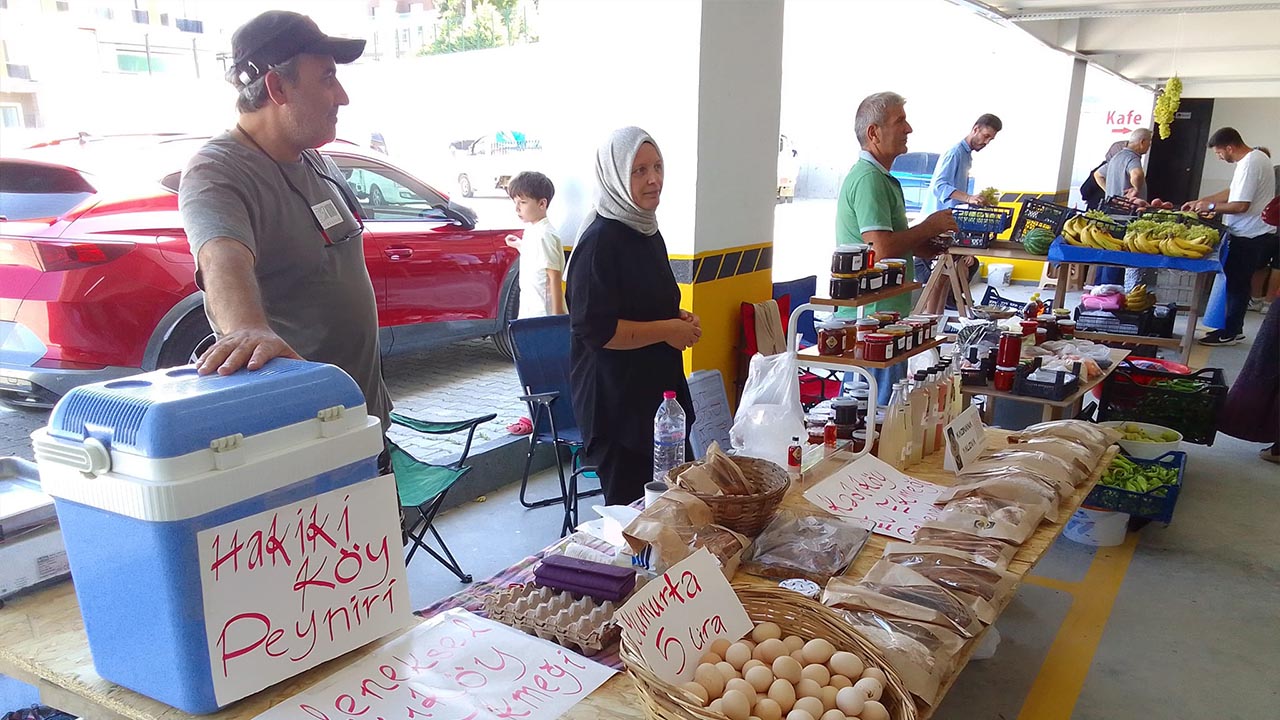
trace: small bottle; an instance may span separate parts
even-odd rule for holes
[[[654,441],[653,480],[666,482],[668,471],[685,463],[686,421],[686,414],[677,399],[675,391],[665,391],[663,401],[659,407],[654,419]]]
[[[910,464],[921,462],[924,454],[926,417],[929,406],[929,396],[925,384],[928,375],[923,371],[919,371],[914,375],[914,380],[909,387],[908,398],[909,427],[911,431],[911,438],[909,450]]]
[[[908,437],[909,433],[906,401],[907,393],[907,382],[903,380],[894,385],[880,434],[877,452],[877,457],[899,470],[905,468],[909,456],[908,449]]]
[[[836,450],[838,442],[838,429],[833,416],[826,424],[823,429],[824,433],[824,454],[830,454]]]
[[[791,475],[795,477],[800,475],[803,455],[803,447],[798,436],[793,436],[791,443],[788,449],[788,470]]]

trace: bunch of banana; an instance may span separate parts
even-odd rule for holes
[[[1128,251],[1132,252],[1148,254],[1161,254],[1160,238],[1156,237],[1151,233],[1146,231],[1134,232],[1131,231],[1126,233],[1123,241]]]
[[[1156,304],[1156,296],[1148,292],[1145,284],[1138,284],[1125,296],[1125,309],[1133,311],[1141,311],[1153,306]]]
[[[1067,220],[1062,229],[1063,238],[1069,244],[1077,246],[1103,250],[1119,251],[1125,249],[1123,242],[1115,237],[1107,230],[1094,223],[1089,222],[1084,216],[1077,215]]]
[[[1161,239],[1159,243],[1161,253],[1167,256],[1181,258],[1198,259],[1202,258],[1214,249],[1206,238],[1188,239],[1173,237]]]

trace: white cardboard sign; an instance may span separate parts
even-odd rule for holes
[[[412,619],[401,542],[394,477],[388,474],[198,532],[197,537],[207,641],[215,699],[221,705],[239,699],[401,628]]]
[[[971,405],[945,427],[945,435],[947,450],[944,460],[944,469],[953,472],[959,471],[979,456],[986,447],[985,429],[976,405]]]
[[[871,455],[865,455],[840,469],[805,492],[803,496],[815,505],[833,514],[873,522],[873,532],[909,542],[923,523],[938,516],[939,510],[933,503],[944,488],[903,474],[885,462]]]
[[[705,547],[644,585],[615,615],[615,620],[654,673],[664,680],[677,684],[691,680],[702,656],[707,652],[712,642],[721,638],[737,641],[752,629],[753,624],[725,577],[717,560]]]
[[[504,719],[537,720],[557,718],[608,680],[616,671],[557,645],[459,609],[452,609],[430,618],[358,662],[332,675],[328,680],[297,695],[257,716],[256,720],[349,720],[353,718],[391,720],[495,720]]]

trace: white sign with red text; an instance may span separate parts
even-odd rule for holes
[[[403,556],[394,476],[388,475],[347,486],[197,533],[204,614],[215,698],[220,705],[239,699],[399,629],[412,620]]]
[[[650,669],[663,680],[677,684],[691,680],[702,656],[706,654],[712,642],[721,638],[736,641],[751,631],[753,624],[725,577],[717,559],[705,548],[701,548],[690,556],[640,588],[625,605],[615,613],[615,620],[631,645],[637,647]]]
[[[903,474],[885,462],[871,455],[865,455],[840,469],[805,492],[803,496],[815,505],[836,515],[873,522],[873,532],[909,542],[923,523],[938,517],[939,509],[933,504],[944,488]]]
[[[258,716],[255,720],[348,720],[356,718],[387,720],[491,720],[508,719],[531,720],[557,718],[609,679],[616,671],[554,644],[459,609],[453,609],[432,617],[362,660],[334,674],[327,681],[293,697]]]

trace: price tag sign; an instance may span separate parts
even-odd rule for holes
[[[961,470],[979,456],[986,447],[985,429],[976,406],[971,405],[945,427],[945,435],[947,451],[944,460],[944,469],[954,472]]]
[[[614,616],[630,644],[636,646],[652,671],[665,681],[677,684],[691,680],[702,656],[707,652],[712,642],[718,639],[738,640],[752,629],[752,622],[726,579],[716,559],[705,547],[644,585]]]
[[[945,488],[903,474],[885,462],[871,455],[866,455],[850,463],[805,492],[804,497],[822,509],[840,516],[871,522],[873,532],[909,542],[923,523],[938,517],[938,509],[933,503]]]

